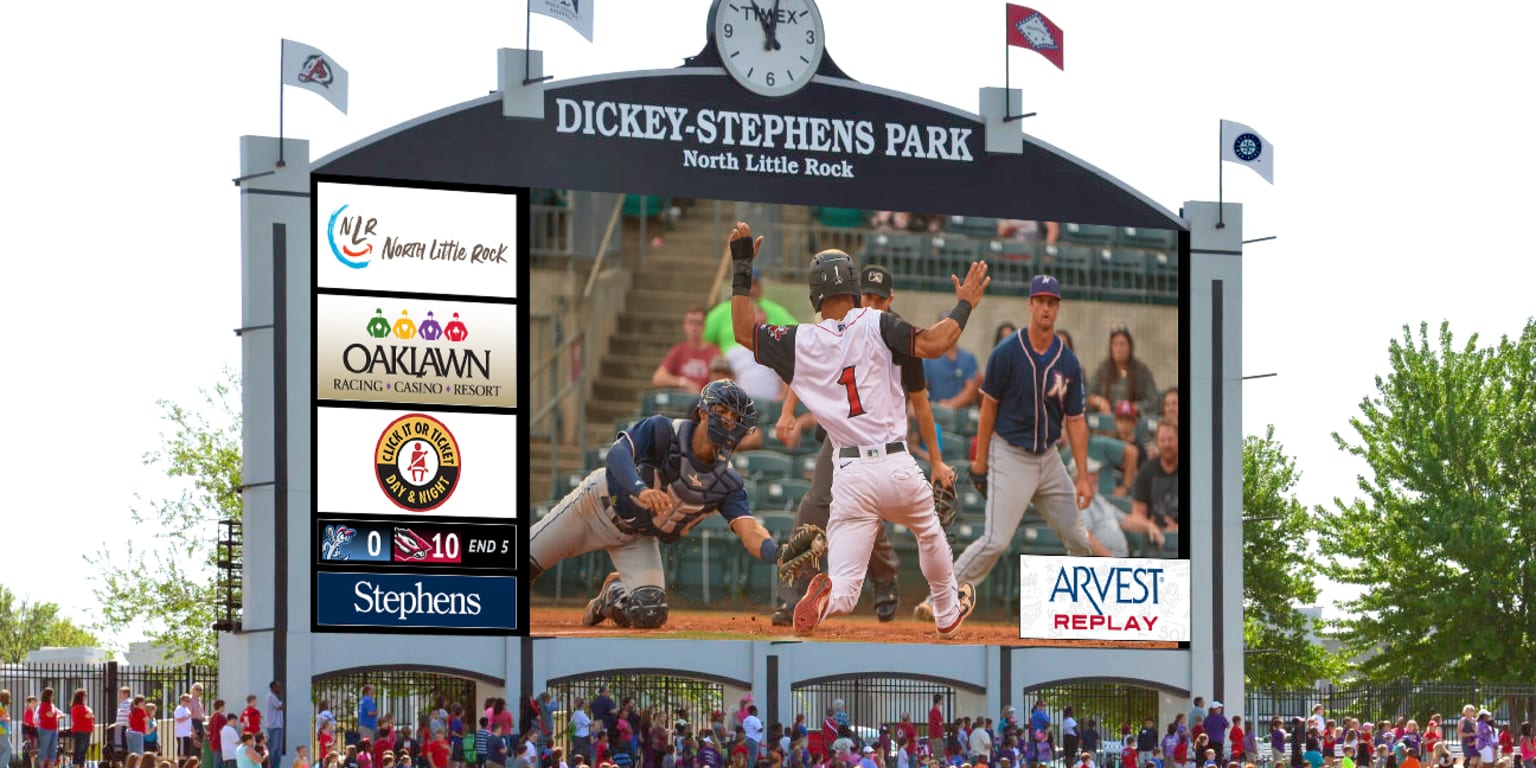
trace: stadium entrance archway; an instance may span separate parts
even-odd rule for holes
[[[749,682],[670,669],[609,669],[550,679],[547,683],[547,690],[559,704],[554,723],[555,743],[570,752],[568,717],[578,698],[589,703],[606,687],[617,704],[631,698],[641,713],[652,710],[671,727],[679,715],[690,724],[690,730],[696,734],[710,722],[710,715],[715,710],[728,711],[734,709],[736,699],[751,688]]]
[[[850,673],[798,681],[792,687],[796,714],[805,714],[808,728],[817,728],[829,709],[843,703],[858,736],[866,740],[877,733],[880,726],[897,724],[905,713],[916,724],[925,724],[935,695],[940,697],[939,705],[947,720],[969,713],[986,711],[986,689],[960,680],[930,675],[897,673],[880,675]],[[925,733],[926,725],[919,732]]]
[[[429,667],[392,665],[343,669],[316,676],[311,680],[312,701],[318,714],[327,704],[338,720],[337,744],[348,744],[357,731],[359,703],[364,685],[373,685],[378,716],[393,715],[397,726],[410,727],[414,733],[424,733],[422,727],[429,713],[439,701],[445,702],[448,710],[458,703],[470,714],[481,712],[486,697],[503,695],[500,681],[465,670]],[[507,706],[514,709],[518,703],[512,700]],[[324,757],[315,755],[317,762]]]
[[[1129,725],[1133,735],[1138,732],[1144,720],[1150,719],[1156,724],[1160,744],[1164,728],[1177,714],[1189,711],[1189,691],[1168,689],[1144,680],[1105,677],[1055,680],[1025,687],[1018,711],[1020,721],[1027,722],[1036,702],[1044,702],[1052,727],[1051,739],[1057,754],[1071,764],[1072,756],[1063,754],[1064,744],[1061,729],[1066,707],[1072,707],[1078,734],[1082,733],[1091,721],[1100,738],[1100,745],[1095,758],[1099,764],[1117,760],[1121,753],[1122,725]]]

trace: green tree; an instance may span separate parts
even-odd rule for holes
[[[1285,453],[1270,424],[1264,436],[1246,436],[1243,453],[1244,491],[1244,627],[1246,680],[1249,688],[1296,688],[1308,686],[1318,679],[1330,679],[1339,669],[1338,660],[1310,637],[1315,623],[1298,606],[1317,602],[1316,565],[1306,551],[1310,521],[1305,507],[1292,494],[1299,475],[1293,458]]]
[[[95,594],[102,607],[102,625],[117,632],[142,629],[144,639],[194,664],[217,662],[216,636],[211,626],[221,617],[223,598],[217,585],[217,521],[240,516],[241,429],[238,378],[226,369],[224,379],[210,390],[202,390],[203,408],[196,411],[168,401],[158,402],[171,429],[161,436],[159,447],[144,454],[143,463],[163,469],[169,477],[185,484],[180,494],[172,498],[140,500],[131,510],[133,521],[150,535],[147,548],[130,542],[122,551],[105,549],[87,558],[97,574]]]
[[[59,607],[53,603],[31,603],[20,599],[6,587],[0,584],[0,663],[21,663],[28,652],[44,647],[93,647],[99,644],[94,635],[59,614]]]
[[[1361,658],[1358,671],[1367,679],[1500,679],[1536,683],[1536,439],[1536,320],[1528,320],[1521,337],[1479,347],[1476,335],[1456,346],[1448,323],[1441,323],[1437,340],[1422,323],[1416,339],[1408,327],[1389,347],[1390,374],[1376,379],[1376,394],[1363,399],[1349,439],[1333,435],[1341,450],[1366,462],[1370,475],[1357,478],[1362,498],[1316,510],[1324,573],[1340,582],[1365,587],[1362,596],[1343,605],[1348,617],[1334,626],[1347,654]]]

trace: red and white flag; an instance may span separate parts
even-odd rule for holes
[[[1064,71],[1064,34],[1061,28],[1039,12],[1030,8],[1009,3],[1006,7],[1007,11],[1007,45],[1031,49],[1040,54]]]
[[[283,38],[281,55],[282,79],[283,85],[298,87],[319,94],[340,111],[346,114],[348,105],[348,72],[322,51],[311,46]]]

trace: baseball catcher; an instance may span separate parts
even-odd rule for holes
[[[747,551],[765,562],[778,563],[779,547],[763,525],[751,515],[743,480],[727,460],[742,438],[756,428],[758,416],[755,405],[733,380],[723,379],[706,384],[691,419],[671,419],[660,415],[649,417],[620,433],[608,451],[606,465],[593,471],[530,530],[530,569],[534,580],[561,560],[601,549],[608,551],[615,568],[585,608],[583,625],[595,626],[609,619],[620,627],[659,628],[667,622],[668,609],[659,543],[679,540],[709,514],[722,514]]]

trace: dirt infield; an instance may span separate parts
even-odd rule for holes
[[[889,623],[880,623],[870,615],[840,617],[827,621],[810,638],[798,638],[789,627],[774,627],[767,614],[741,616],[709,611],[671,611],[666,627],[655,630],[620,629],[609,623],[593,627],[581,626],[581,608],[532,607],[529,618],[532,635],[536,637],[637,637],[674,639],[795,640],[806,639],[837,642],[886,643],[939,643],[933,624],[917,622],[908,613]],[[1027,646],[1174,648],[1176,643],[1088,641],[1048,641],[1019,639],[1017,624],[978,621],[966,623],[958,637],[945,643]]]

